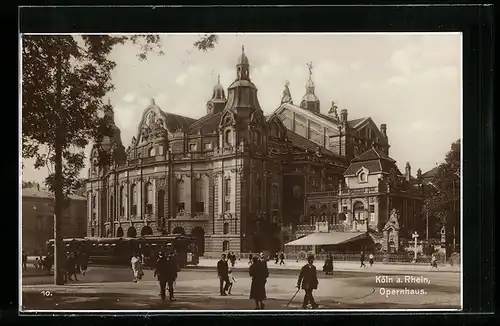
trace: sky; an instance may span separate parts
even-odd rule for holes
[[[333,100],[340,109],[348,109],[348,120],[370,116],[378,127],[385,122],[391,147],[390,154],[403,172],[407,161],[411,163],[413,175],[420,168],[424,172],[442,162],[452,143],[461,137],[461,56],[462,34],[429,33],[425,34],[358,34],[219,34],[219,41],[214,50],[206,52],[196,50],[192,45],[201,36],[194,34],[162,34],[161,41],[164,55],[151,54],[142,62],[137,59],[138,48],[132,44],[120,45],[113,50],[111,57],[117,64],[111,76],[116,89],[107,95],[114,107],[116,124],[121,130],[123,144],[126,148],[136,134],[141,115],[152,99],[163,111],[198,118],[206,114],[206,102],[210,99],[218,74],[225,89],[235,80],[236,65],[243,44],[250,63],[250,78],[258,89],[259,102],[265,114],[271,113],[279,107],[284,86],[287,81],[295,104],[300,103],[309,74],[307,64],[312,61],[316,93],[321,102],[321,112],[326,114]],[[42,182],[48,174],[46,169],[34,170],[32,160],[24,160],[23,180]],[[87,177],[86,168],[81,177]]]

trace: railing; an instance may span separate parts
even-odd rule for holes
[[[357,195],[373,193],[378,193],[379,191],[379,189],[377,185],[376,187],[372,187],[356,189],[344,189],[341,191],[341,195]]]
[[[310,198],[311,197],[329,197],[338,196],[339,192],[337,191],[323,191],[319,192],[310,192],[305,194],[305,196]]]

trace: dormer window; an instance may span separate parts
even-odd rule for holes
[[[358,173],[358,183],[367,183],[368,181],[368,175],[369,171],[365,168],[363,167]]]
[[[189,148],[191,152],[195,152],[197,149],[197,145],[195,144],[191,144],[190,143]]]
[[[153,147],[148,150],[148,155],[149,157],[154,156],[155,156],[155,148]]]

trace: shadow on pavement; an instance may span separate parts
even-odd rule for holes
[[[112,293],[88,294],[69,295],[67,294],[54,294],[50,297],[43,297],[37,293],[23,293],[23,310],[161,310],[253,310],[254,306],[253,301],[249,299],[229,298],[195,298],[181,295],[177,297],[177,301],[171,303],[168,300],[163,303],[159,297],[140,295],[130,295],[126,296],[122,294]],[[414,305],[391,303],[379,303],[374,306],[368,306],[363,303],[345,303],[333,301],[319,301],[320,309],[409,309],[413,308],[430,309],[445,309],[460,308],[449,306],[423,305],[416,307]],[[301,299],[296,299],[287,309],[285,300],[267,299],[265,302],[266,306],[266,310],[296,310],[301,309]]]

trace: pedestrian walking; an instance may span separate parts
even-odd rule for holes
[[[276,252],[275,255],[275,264],[278,264],[279,260],[279,252]]]
[[[374,257],[373,253],[370,253],[369,258],[369,262],[371,268],[374,262]]]
[[[225,254],[222,254],[220,259],[217,264],[217,270],[220,286],[220,295],[223,296],[227,296],[226,291],[228,290],[229,286],[229,282],[228,273],[229,269]]]
[[[333,256],[330,254],[328,254],[325,260],[324,267],[323,265],[323,270],[325,273],[325,275],[333,275]]]
[[[86,273],[88,266],[88,255],[84,250],[80,255],[80,267],[81,273],[84,277],[86,274]]]
[[[311,303],[312,308],[315,309],[319,307],[315,301],[312,293],[314,289],[317,289],[319,283],[318,281],[316,267],[313,265],[314,261],[314,255],[310,254],[307,258],[308,262],[307,264],[303,266],[300,272],[297,284],[298,289],[302,288],[305,292],[302,307],[303,309],[307,309],[308,304]]]
[[[249,253],[249,257],[248,255],[249,259],[248,263],[250,266],[253,262],[253,254],[251,253]]]
[[[251,286],[250,295],[250,299],[255,300],[256,310],[264,310],[265,306],[263,301],[266,299],[266,292],[265,285],[269,276],[269,273],[265,261],[261,260],[255,256],[253,260],[252,264],[249,269],[249,274],[252,279]]]
[[[77,281],[78,281],[76,268],[77,263],[76,260],[76,256],[74,252],[72,252],[68,254],[68,257],[66,261],[67,271],[67,278],[71,281],[73,281],[72,277],[74,276],[74,280]]]
[[[134,278],[133,281],[135,284],[142,276],[141,274],[142,270],[141,261],[139,253],[135,252],[132,257],[130,263],[131,261],[131,266],[133,273]]]
[[[163,301],[166,299],[166,288],[168,285],[169,297],[169,301],[175,301],[174,292],[174,284],[178,275],[178,265],[175,257],[172,253],[170,254],[166,254],[162,252],[159,252],[159,257],[155,265],[154,277],[157,277],[160,287],[160,296]]]
[[[280,255],[279,259],[280,257],[279,265],[282,266],[280,265],[285,265],[284,258],[285,260],[285,256],[283,252],[281,252]]]
[[[236,260],[236,256],[233,251],[232,253],[231,251],[230,258],[231,266],[234,267]]]
[[[437,261],[435,256],[433,253],[431,260],[431,269],[434,268],[439,271],[437,264]]]
[[[360,260],[361,264],[360,267],[365,267],[366,269],[366,266],[364,262],[365,260],[365,255],[363,251],[361,251]]]
[[[231,295],[231,290],[233,286],[234,282],[235,284],[236,282],[233,275],[231,267],[230,269],[229,267],[228,274],[229,285],[228,290],[228,294]]]

